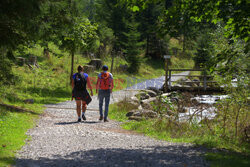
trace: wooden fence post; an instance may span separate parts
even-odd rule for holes
[[[206,71],[204,69],[204,91],[206,91],[207,85],[207,80]]]
[[[167,92],[168,88],[168,70],[170,62],[171,55],[164,55],[165,63],[165,68],[166,72],[165,77],[165,92]]]
[[[171,90],[171,70],[169,70],[169,84],[168,87],[169,85],[169,90]]]

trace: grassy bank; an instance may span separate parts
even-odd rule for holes
[[[222,152],[214,153],[210,152],[205,155],[205,158],[211,163],[211,167],[249,167],[250,162],[249,157],[250,156],[247,156],[235,153],[228,153]]]
[[[16,112],[11,112],[2,107],[0,107],[0,157],[0,166],[7,166],[14,163],[14,159],[16,151],[20,149],[25,143],[25,139],[29,140],[25,134],[27,130],[31,128],[35,125],[35,121],[38,117],[41,112],[30,113]]]
[[[207,127],[193,124],[194,125],[190,125],[186,123],[179,123],[178,125],[168,119],[163,118],[149,119],[145,119],[141,121],[129,121],[125,114],[132,109],[125,101],[119,103],[111,105],[109,114],[111,119],[123,122],[122,127],[128,130],[133,130],[139,133],[142,133],[148,136],[158,139],[173,142],[192,143],[198,145],[202,145],[208,148],[227,149],[227,152],[215,153],[209,153],[204,156],[212,163],[212,166],[226,166],[235,166],[235,164],[239,164],[236,166],[246,166],[250,164],[249,151],[249,145],[247,144],[231,142],[231,141],[223,139],[219,134],[210,133],[210,131]],[[230,165],[230,160],[232,162]]]

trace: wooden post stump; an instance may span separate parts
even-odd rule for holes
[[[96,69],[100,69],[102,66],[102,60],[100,59],[92,59],[88,64],[88,65],[96,67],[94,68]]]
[[[17,65],[22,66],[24,66],[26,61],[26,59],[22,57],[17,57],[16,59]]]
[[[85,73],[89,73],[94,72],[95,68],[95,66],[89,65],[84,65],[83,68]]]
[[[29,60],[29,64],[35,66],[37,63],[37,57],[32,55],[30,55]]]

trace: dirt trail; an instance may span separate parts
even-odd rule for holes
[[[75,109],[75,101],[69,101],[52,105],[47,105],[47,108],[39,120],[36,127],[28,131],[28,133],[32,138],[17,154],[16,166],[24,167],[41,167],[56,166],[60,167],[83,166],[101,166],[129,166],[158,166],[181,167],[199,167],[208,166],[208,164],[201,155],[205,152],[202,148],[197,148],[190,144],[176,143],[172,143],[153,139],[149,137],[129,131],[124,130],[120,128],[120,122],[112,121],[106,123],[98,121],[98,102],[97,97],[93,97],[93,100],[89,106],[86,115],[87,121],[79,123],[78,124]],[[111,98],[111,104],[124,98],[133,96],[138,91],[134,90],[123,90],[113,93],[113,98]]]

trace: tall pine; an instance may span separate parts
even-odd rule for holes
[[[139,33],[137,29],[138,25],[139,24],[134,21],[134,17],[133,19],[132,17],[131,22],[127,22],[127,30],[129,30],[125,33],[124,34],[126,38],[126,42],[122,44],[126,47],[125,48],[123,51],[125,53],[126,57],[126,59],[129,64],[128,72],[132,73],[136,73],[139,71],[140,65],[140,59],[139,55],[141,52],[141,50],[140,50],[143,43],[139,41],[140,39],[141,34]]]

